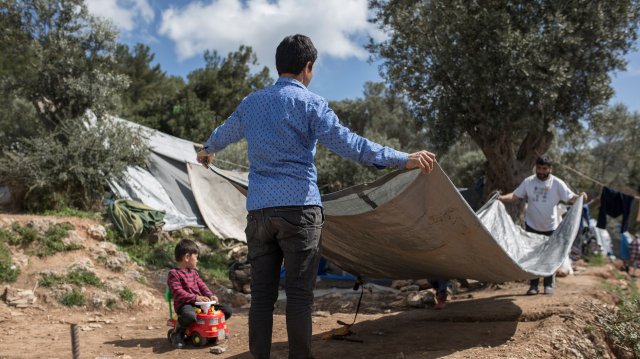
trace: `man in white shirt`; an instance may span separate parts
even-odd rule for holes
[[[557,205],[561,202],[572,204],[578,197],[575,193],[571,191],[564,181],[552,175],[552,163],[548,158],[540,157],[536,161],[535,175],[528,176],[512,193],[499,196],[498,199],[504,202],[512,202],[518,199],[526,200],[527,204],[525,215],[525,231],[544,235],[549,237],[558,226],[560,221],[557,212]],[[544,290],[545,294],[552,294],[554,289],[555,275],[544,278]],[[530,287],[527,294],[532,295],[538,294],[539,277],[530,281]],[[581,193],[586,201],[587,196],[585,192]]]

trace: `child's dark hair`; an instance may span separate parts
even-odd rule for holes
[[[186,254],[198,254],[199,250],[197,244],[193,241],[189,239],[183,239],[175,246],[175,261],[180,262]]]

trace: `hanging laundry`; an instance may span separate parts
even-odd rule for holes
[[[607,214],[608,215],[614,218],[623,215],[620,232],[622,233],[628,230],[631,207],[634,200],[634,197],[625,194],[611,189],[607,187],[603,187],[600,199],[600,210],[598,218],[597,227],[604,229],[606,229]]]

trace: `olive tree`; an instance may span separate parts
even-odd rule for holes
[[[610,72],[626,68],[624,56],[637,38],[640,7],[638,0],[605,1],[503,0],[474,1],[460,0],[442,1],[370,0],[370,6],[375,14],[373,20],[388,36],[382,41],[371,40],[369,47],[373,54],[383,61],[384,75],[393,86],[407,95],[414,105],[417,114],[429,130],[431,140],[440,152],[466,134],[478,145],[487,160],[485,191],[496,189],[511,191],[531,170],[536,158],[551,147],[555,130],[570,131],[581,126],[581,120],[600,109],[612,96]]]

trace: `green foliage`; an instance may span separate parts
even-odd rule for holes
[[[132,120],[169,134],[198,142],[204,142],[209,136],[212,130],[226,119],[245,96],[272,83],[267,66],[253,75],[251,68],[258,65],[256,56],[250,47],[241,46],[238,51],[230,53],[224,58],[214,51],[207,51],[204,56],[206,64],[204,68],[194,70],[188,76],[187,85],[179,78],[169,77],[157,66],[150,65],[154,56],[146,46],[139,44],[132,50],[121,44],[116,51],[117,64],[115,70],[128,77],[132,84],[122,97],[124,106],[121,114],[128,119]]]
[[[43,287],[49,288],[53,288],[61,284],[65,283],[65,278],[62,276],[58,275],[54,273],[44,273],[46,274],[42,274],[40,280],[39,278],[38,284]]]
[[[91,16],[82,0],[7,0],[0,5],[0,51],[3,55],[0,61],[0,168],[0,182],[11,188],[15,206],[37,211],[70,207],[86,209],[98,204],[107,180],[122,175],[122,169],[128,164],[142,164],[146,155],[140,140],[127,130],[103,121],[105,113],[117,108],[119,93],[127,86],[127,77],[113,71],[116,32],[106,23]],[[98,121],[93,121],[86,116],[88,109],[97,114]]]
[[[220,253],[213,252],[206,254],[201,254],[198,259],[198,266],[199,270],[205,277],[209,277],[214,278],[218,280],[228,280],[228,268],[229,262],[225,255]]]
[[[598,325],[604,332],[613,345],[614,352],[619,355],[622,352],[632,353],[636,358],[640,356],[640,318],[638,314],[640,311],[640,295],[634,281],[629,281],[630,287],[626,291],[617,286],[608,285],[604,287],[619,298],[618,310],[614,311],[606,311],[594,306],[597,311],[596,320]]]
[[[598,254],[590,254],[590,255],[585,258],[584,258],[588,265],[594,267],[598,267],[603,266],[607,263],[607,259],[605,256]]]
[[[13,244],[29,244],[39,239],[40,235],[37,229],[33,227],[29,226],[22,226],[16,222],[12,224],[12,230],[20,237],[16,237]]]
[[[34,210],[56,209],[70,207],[89,209],[96,206],[102,197],[106,180],[121,177],[126,167],[131,164],[143,164],[147,155],[147,148],[140,141],[137,133],[120,124],[98,121],[94,126],[87,128],[80,122],[67,120],[58,129],[42,137],[24,139],[18,142],[10,149],[5,149],[4,156],[0,158],[0,182],[10,186],[12,190],[22,201],[24,207]]]
[[[129,120],[140,123],[153,128],[160,128],[163,118],[171,114],[178,95],[184,88],[184,81],[179,77],[168,77],[159,64],[152,65],[155,56],[147,45],[137,44],[131,49],[126,45],[119,44],[116,48],[114,70],[128,77],[130,83],[129,87],[121,93],[123,106],[121,116]]]
[[[66,306],[81,306],[85,304],[86,300],[84,294],[79,291],[80,290],[74,289],[71,292],[64,294],[60,300],[60,303]]]
[[[73,217],[91,219],[98,220],[102,218],[102,213],[100,212],[83,211],[73,208],[65,207],[57,210],[45,210],[42,214],[45,216],[52,216]]]
[[[478,179],[482,177],[484,173],[486,165],[486,159],[476,144],[471,141],[466,135],[461,140],[452,146],[438,161],[440,165],[450,178],[454,184],[458,187],[474,188]]]
[[[115,299],[111,298],[108,298],[105,305],[106,305],[107,308],[112,309],[114,308],[117,303]]]
[[[71,243],[65,244],[63,240],[68,235],[68,231],[75,228],[69,223],[52,224],[43,235],[36,228],[29,226],[22,226],[18,223],[12,224],[12,233],[4,234],[10,244],[17,245],[21,245],[27,247],[27,253],[43,257],[49,256],[58,252],[66,251],[70,251],[83,248],[80,244]]]
[[[131,303],[135,297],[135,293],[128,288],[124,287],[120,292],[119,290],[119,297],[126,302],[127,302]]]
[[[591,197],[599,196],[601,189],[600,185],[585,177],[576,175],[573,169],[611,187],[631,194],[640,193],[640,156],[638,156],[638,143],[640,143],[640,113],[630,113],[624,105],[617,105],[605,109],[587,118],[584,123],[584,128],[571,132],[563,133],[557,149],[560,166],[553,170],[560,175],[573,176],[576,187],[588,191]],[[567,168],[562,164],[568,164],[571,169]]]
[[[448,1],[405,1],[371,0],[370,5],[375,14],[374,22],[390,36],[379,42],[371,41],[370,50],[384,61],[385,76],[398,91],[406,94],[415,106],[415,112],[424,122],[438,153],[456,142],[465,132],[479,146],[488,161],[486,191],[497,189],[510,192],[530,172],[536,157],[549,149],[554,135],[550,128],[571,129],[579,127],[580,120],[606,103],[612,95],[610,73],[625,67],[624,56],[637,38],[640,5],[637,0],[618,1],[614,3],[583,0],[570,2],[494,0],[481,2],[460,0]]]
[[[20,273],[20,269],[12,263],[12,258],[11,253],[6,243],[6,237],[7,239],[6,231],[0,228],[0,283],[5,282],[15,282]]]
[[[95,273],[85,270],[78,269],[71,272],[67,274],[65,281],[66,283],[73,284],[81,286],[86,285],[91,285],[97,287],[102,287],[103,285],[102,281],[97,277]]]
[[[135,262],[140,265],[150,267],[155,269],[160,268],[170,268],[175,265],[174,252],[175,244],[164,242],[160,242],[153,244],[143,241],[138,242],[140,243],[123,246],[122,248],[130,257]]]
[[[205,228],[192,228],[193,234],[193,240],[203,243],[210,247],[213,250],[221,248],[221,243],[220,239],[212,233],[209,229]]]
[[[42,275],[38,282],[40,286],[52,288],[62,284],[73,284],[79,286],[89,285],[97,287],[103,287],[104,285],[101,280],[97,277],[95,273],[85,270],[77,269],[63,276],[53,273],[47,273]]]

